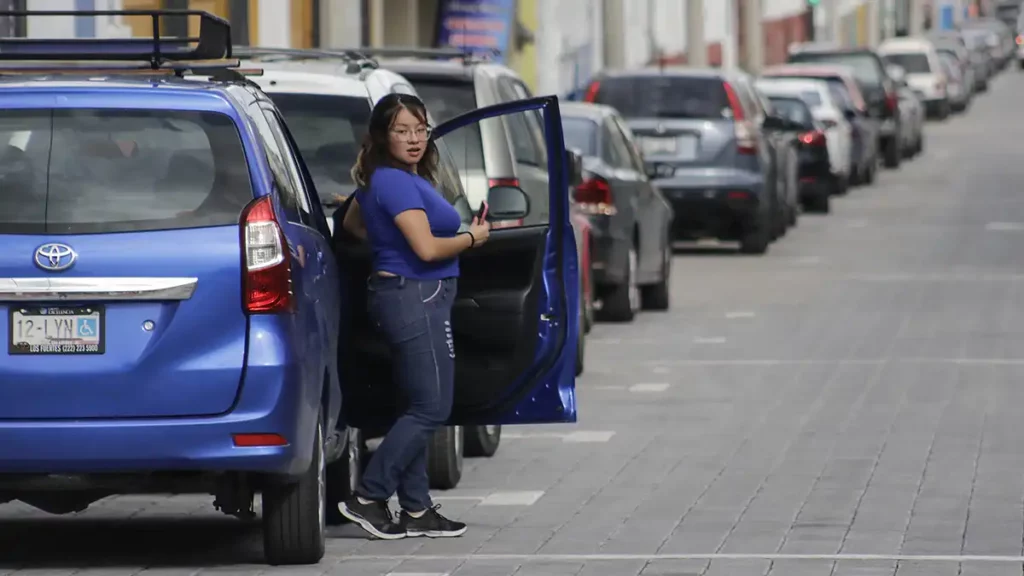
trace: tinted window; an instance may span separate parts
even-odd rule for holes
[[[894,64],[903,67],[908,74],[912,74],[916,73],[925,74],[931,73],[931,69],[927,55],[922,53],[906,53],[902,54],[886,54],[883,58],[887,63]]]
[[[598,124],[590,120],[582,118],[572,118],[563,116],[562,120],[564,140],[567,148],[575,148],[580,150],[584,155],[591,156],[598,156]]]
[[[714,78],[670,76],[642,76],[638,77],[617,77],[602,79],[596,97],[596,102],[615,107],[624,118],[640,118],[644,117],[722,119],[730,109],[728,99],[720,79]]]
[[[450,81],[418,80],[413,82],[416,90],[436,122],[441,123],[478,108],[473,83],[466,81]],[[460,129],[446,136],[445,140],[456,164],[460,170],[484,170],[483,148],[478,124],[466,129]]]
[[[800,98],[810,106],[814,107],[821,106],[823,102],[820,95],[817,91],[808,90],[806,91],[800,91]]]
[[[247,164],[237,128],[228,116],[212,112],[137,110],[34,110],[0,110],[0,233],[51,234],[73,234],[186,228],[236,224],[241,210],[253,198]]]
[[[861,83],[868,86],[880,86],[883,81],[882,72],[875,57],[869,53],[849,53],[809,52],[789,55],[789,62],[796,63],[831,63],[850,67],[856,79]]]
[[[781,116],[805,126],[813,126],[813,118],[806,104],[801,99],[793,98],[768,97],[776,115]]]
[[[322,201],[326,201],[338,196],[348,196],[354,187],[350,174],[368,125],[370,110],[369,102],[364,98],[302,94],[287,94],[279,93],[269,95],[281,112],[302,155]]]

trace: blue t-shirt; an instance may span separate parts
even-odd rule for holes
[[[458,257],[428,263],[418,257],[394,221],[396,216],[408,210],[424,210],[434,237],[455,237],[461,224],[461,217],[452,205],[448,203],[428,181],[419,176],[396,168],[380,167],[374,171],[367,190],[357,192],[357,197],[373,254],[373,270],[388,272],[413,279],[432,280],[459,276]]]

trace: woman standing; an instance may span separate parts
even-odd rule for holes
[[[489,225],[475,220],[469,230],[459,233],[462,218],[435,188],[438,159],[437,146],[431,141],[425,106],[419,98],[404,94],[388,94],[377,103],[371,114],[367,135],[351,175],[360,188],[342,223],[347,231],[369,241],[373,255],[372,275],[367,279],[369,316],[377,329],[386,337],[392,352],[396,382],[408,400],[408,405],[375,452],[354,495],[339,505],[340,513],[377,538],[397,539],[409,536],[451,537],[465,534],[466,525],[443,517],[431,502],[426,462],[427,443],[432,434],[446,422],[452,408],[454,383],[454,352],[450,319],[459,271],[458,254],[488,241]],[[401,509],[396,523],[386,502],[396,491]]]

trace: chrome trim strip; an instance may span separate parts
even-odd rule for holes
[[[96,301],[124,300],[135,301],[174,300],[187,300],[191,298],[197,286],[198,278],[152,277],[111,277],[107,278],[85,277],[39,277],[37,278],[0,278],[0,302],[49,301],[79,300]]]

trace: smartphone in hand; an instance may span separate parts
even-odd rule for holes
[[[485,221],[489,208],[488,204],[485,199],[481,204],[480,208],[476,216],[477,222],[482,223]]]

